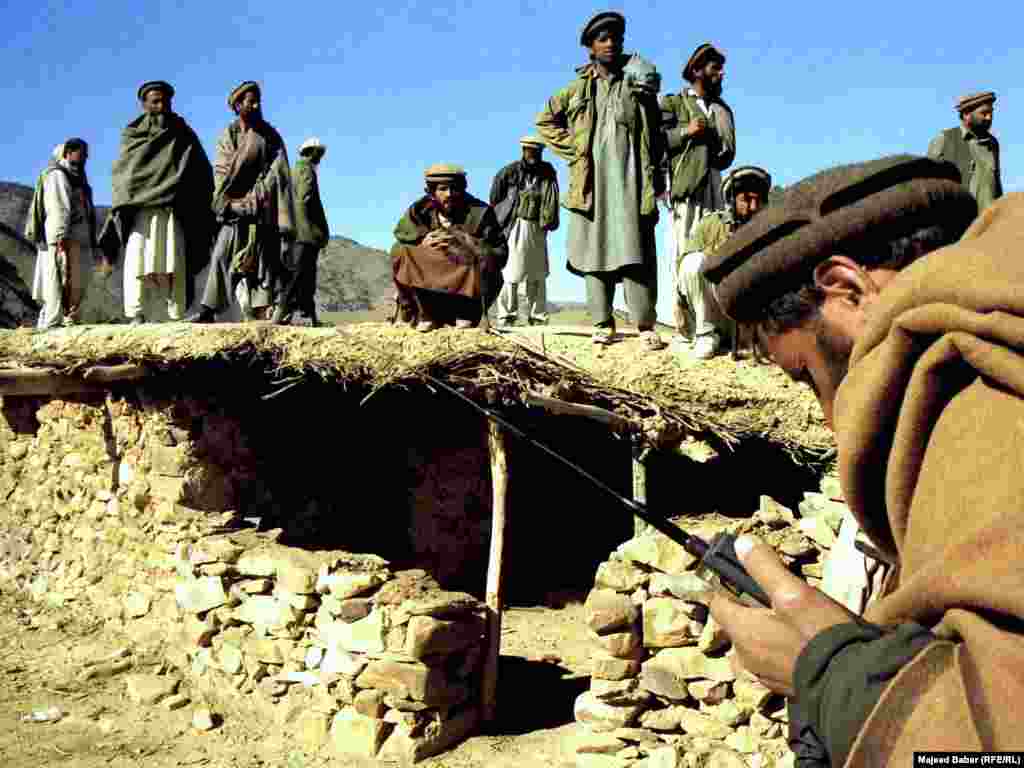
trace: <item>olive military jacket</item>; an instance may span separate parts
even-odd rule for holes
[[[536,127],[539,134],[554,153],[568,162],[570,174],[570,185],[563,204],[567,209],[585,214],[592,214],[594,183],[592,145],[596,120],[595,100],[598,74],[593,64],[587,64],[577,69],[577,78],[553,95],[536,118]],[[661,127],[661,113],[654,97],[634,91],[635,107],[631,129],[640,136],[642,180],[641,215],[657,215],[657,198],[664,190],[664,180],[660,168],[664,154],[664,139]]]
[[[300,158],[295,164],[291,172],[295,210],[296,242],[314,245],[322,249],[327,244],[329,237],[329,229],[319,190],[317,175],[313,165],[306,158]]]
[[[729,125],[728,130],[709,121],[707,130],[695,137],[685,136],[686,129],[691,120],[697,117],[706,117],[697,102],[697,97],[689,88],[678,94],[669,94],[663,97],[661,107],[671,184],[670,194],[673,201],[689,199],[706,183],[710,169],[724,170],[731,165],[735,157],[736,148],[734,128]],[[734,126],[732,109],[720,98],[713,101],[723,107],[729,114]]]

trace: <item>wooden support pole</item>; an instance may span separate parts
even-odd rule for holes
[[[487,623],[487,649],[483,670],[481,700],[481,712],[483,724],[491,723],[496,719],[498,670],[502,627],[504,556],[504,546],[507,518],[509,473],[508,468],[506,436],[501,427],[492,420],[488,420],[488,440],[492,487],[492,527],[486,589]]]
[[[92,393],[106,392],[106,387],[75,377],[67,376],[48,369],[0,369],[0,396],[29,396],[48,395],[55,396],[67,394]]]
[[[647,485],[648,477],[646,461],[650,449],[635,445],[632,450],[633,501],[646,507],[647,501]],[[634,515],[634,535],[640,535],[650,528],[649,524]]]
[[[107,383],[136,380],[145,377],[148,372],[145,366],[139,364],[127,363],[118,365],[104,366],[93,366],[86,369],[82,375],[85,380],[96,383]]]
[[[594,420],[618,430],[627,431],[633,427],[633,423],[627,418],[602,408],[594,406],[572,403],[531,393],[527,393],[524,398],[527,405],[541,407],[555,414],[579,416]]]

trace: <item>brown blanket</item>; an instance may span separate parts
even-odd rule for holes
[[[899,558],[900,575],[890,594],[870,608],[865,618],[881,625],[913,620],[933,628],[942,640],[929,646],[891,681],[859,735],[846,765],[911,765],[914,750],[1017,749],[1024,738],[1024,720],[1018,703],[1024,699],[1024,362],[1024,194],[1010,194],[980,215],[959,243],[931,254],[901,272],[886,288],[853,352],[849,374],[839,389],[835,413],[842,482],[852,509],[875,542]]]

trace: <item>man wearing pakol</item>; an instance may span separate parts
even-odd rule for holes
[[[715,297],[713,285],[703,276],[702,269],[708,255],[718,250],[735,232],[762,209],[771,186],[771,177],[764,169],[754,166],[742,166],[731,172],[723,182],[723,194],[728,206],[726,210],[708,213],[700,220],[686,246],[678,266],[678,299],[687,317],[686,325],[693,330],[693,355],[698,359],[709,359],[719,352],[724,340],[734,332],[733,324],[722,312]]]
[[[738,662],[770,688],[790,697],[790,740],[801,764],[844,766],[912,765],[916,752],[1020,749],[1023,719],[1015,703],[1024,699],[1024,492],[1022,425],[1024,418],[1024,194],[1005,195],[977,216],[977,204],[952,164],[922,157],[898,156],[826,171],[789,188],[781,202],[746,225],[709,259],[705,270],[727,315],[758,326],[764,350],[793,379],[813,388],[837,440],[843,495],[875,548],[894,565],[881,597],[858,618],[791,573],[766,544],[742,536],[735,546],[741,562],[771,597],[772,609],[752,609],[716,595],[710,611],[731,638]]]
[[[297,310],[304,322],[314,327],[319,325],[315,303],[318,259],[321,251],[329,241],[329,229],[319,190],[318,178],[319,166],[328,149],[317,137],[311,137],[299,147],[299,158],[292,169],[291,176],[295,209],[295,242],[285,255],[280,299],[274,312],[273,321],[277,324],[291,324],[293,313]]]
[[[960,117],[961,125],[942,131],[928,146],[928,156],[952,162],[960,170],[962,182],[976,199],[982,211],[1003,194],[1001,178],[1000,151],[999,143],[991,131],[996,96],[994,92],[983,92],[966,95],[958,100],[955,107]]]
[[[613,303],[617,283],[623,283],[627,305],[647,350],[660,350],[666,346],[655,331],[657,290],[655,227],[658,217],[657,200],[665,185],[660,170],[664,148],[657,97],[660,79],[655,68],[637,55],[623,55],[625,18],[617,12],[602,12],[585,23],[578,41],[590,54],[590,62],[577,69],[577,77],[551,97],[536,119],[537,130],[549,148],[569,164],[570,183],[566,201],[568,269],[585,279],[588,306],[594,326],[593,342],[606,345],[616,339]]]
[[[50,329],[62,325],[73,325],[78,322],[88,280],[94,265],[94,247],[96,243],[96,225],[92,191],[86,175],[88,144],[80,138],[71,138],[54,149],[52,159],[37,181],[26,228],[26,240],[37,244],[38,252],[32,290],[33,298],[42,305],[37,324],[39,329]]]
[[[247,80],[232,90],[227,103],[237,117],[219,137],[214,165],[214,193],[212,206],[219,228],[199,312],[192,318],[192,322],[209,323],[238,300],[245,319],[268,319],[274,302],[283,249],[289,248],[295,234],[295,216],[289,164],[285,144],[277,130],[264,119],[261,106],[262,91],[258,83]]]
[[[425,172],[426,194],[409,207],[398,223],[394,231],[396,241],[391,250],[393,277],[398,298],[398,316],[422,332],[429,332],[442,325],[453,324],[459,328],[475,327],[483,318],[501,290],[501,272],[509,258],[506,241],[492,207],[468,193],[466,172],[460,166],[442,163],[431,166]]]
[[[530,325],[547,323],[546,282],[549,271],[547,236],[559,227],[559,191],[556,171],[553,166],[542,159],[544,141],[532,135],[520,139],[522,158],[502,168],[493,180],[490,200],[508,242],[509,258],[503,273],[504,284],[497,300],[498,327],[515,325],[518,315],[518,297],[520,284],[524,286],[527,302],[527,317]]]
[[[181,320],[193,299],[195,277],[207,264],[215,224],[211,208],[213,189],[212,167],[198,137],[184,119],[171,109],[175,89],[167,81],[146,81],[136,92],[143,113],[122,130],[119,154],[112,169],[112,207],[99,239],[110,264],[124,251],[124,314],[134,324],[161,319]]]

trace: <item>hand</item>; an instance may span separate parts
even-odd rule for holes
[[[446,248],[451,244],[452,235],[442,230],[433,230],[427,234],[422,243],[425,247],[433,249],[442,250]]]
[[[717,593],[710,605],[710,612],[731,638],[738,659],[744,668],[775,692],[788,696],[793,694],[793,675],[797,659],[808,642],[825,629],[857,620],[855,615],[820,591],[810,586],[789,571],[770,547],[752,537],[742,536],[737,540],[735,549],[742,564],[769,596],[773,609],[748,608],[722,593]]]
[[[686,135],[690,137],[696,137],[706,131],[707,127],[707,122],[705,118],[701,117],[694,117],[689,123],[686,130]]]

